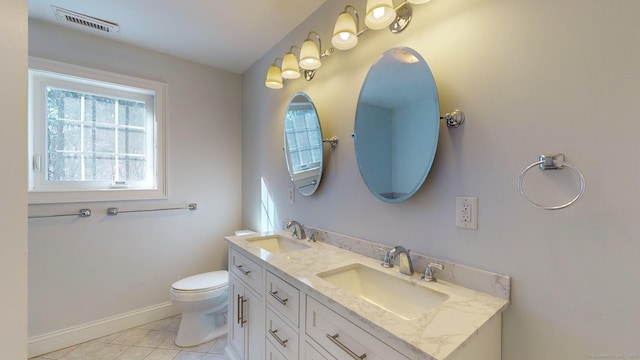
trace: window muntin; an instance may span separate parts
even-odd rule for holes
[[[99,71],[52,62],[57,71],[61,65],[68,72],[62,73],[47,69],[30,69],[30,97],[31,101],[30,124],[30,150],[33,160],[33,165],[30,175],[30,203],[111,200],[166,198],[164,175],[163,107],[166,85]],[[44,61],[44,65],[50,65],[50,61]],[[68,74],[74,70],[80,74]]]
[[[322,158],[322,147],[320,129],[316,114],[314,109],[301,108],[303,109],[289,109],[286,115],[289,118],[285,122],[285,134],[287,141],[291,162],[291,166],[293,174],[297,174],[318,168],[321,164]]]
[[[153,97],[143,101],[101,96],[50,86],[46,86],[47,111],[46,128],[46,151],[43,164],[45,169],[44,182],[95,182],[94,186],[103,187],[105,183],[135,185],[139,187],[152,187],[153,151],[153,121],[147,121],[147,108],[152,105]]]

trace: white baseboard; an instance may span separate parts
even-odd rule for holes
[[[44,334],[28,338],[28,354],[29,358],[37,356],[95,339],[155,321],[179,314],[170,302],[164,303],[99,320]]]

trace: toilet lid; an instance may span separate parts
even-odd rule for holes
[[[191,276],[178,281],[172,284],[172,288],[176,290],[186,291],[207,290],[212,290],[218,288],[224,287],[228,285],[228,272],[224,270],[219,271],[209,272]]]

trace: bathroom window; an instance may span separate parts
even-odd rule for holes
[[[30,203],[47,203],[108,200],[154,199],[166,197],[164,175],[163,106],[166,89],[165,84],[39,59],[31,58],[29,74],[30,104],[30,158],[32,163],[30,169],[29,197]]]

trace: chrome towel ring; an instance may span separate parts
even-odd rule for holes
[[[583,175],[576,167],[564,162],[564,154],[557,154],[555,155],[540,155],[538,161],[526,167],[521,173],[518,178],[517,185],[518,189],[521,194],[532,206],[546,210],[556,210],[565,208],[575,203],[579,199],[581,198],[585,190],[585,180]],[[578,176],[580,183],[579,190],[576,196],[571,200],[565,204],[554,206],[546,206],[535,202],[529,198],[522,188],[522,181],[526,173],[535,166],[538,166],[541,170],[560,169],[566,167],[574,172]]]

